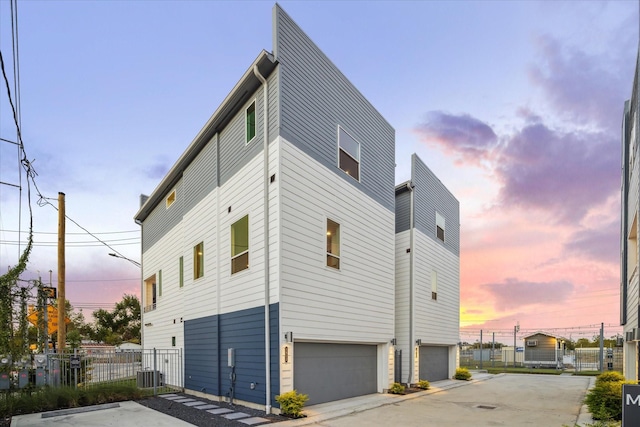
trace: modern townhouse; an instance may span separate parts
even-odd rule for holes
[[[142,264],[143,344],[145,348],[175,348],[183,351],[184,388],[191,394],[231,399],[270,411],[278,394],[295,389],[310,396],[308,405],[387,390],[394,379],[396,298],[395,130],[277,4],[273,9],[273,53],[262,51],[150,196],[143,198],[135,219],[142,227]],[[445,339],[426,328],[417,330],[427,342],[445,346],[458,339],[457,328]],[[451,235],[450,248],[457,247],[457,219],[444,212]],[[447,296],[451,271],[442,271],[442,290]],[[458,308],[444,297],[443,305]]]

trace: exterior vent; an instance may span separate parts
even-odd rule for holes
[[[527,340],[526,345],[529,347],[533,347],[538,345],[538,341],[536,340]]]
[[[625,335],[625,341],[629,342],[634,340],[634,335],[633,331],[627,331]]]

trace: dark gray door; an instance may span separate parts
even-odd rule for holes
[[[308,394],[309,398],[307,405],[315,404],[368,394],[377,393],[377,349],[375,345],[340,344],[322,343],[294,343],[294,387],[299,393]]]
[[[449,375],[449,364],[448,357],[449,347],[443,346],[421,346],[420,349],[419,371],[420,379],[424,380],[433,381],[448,379]]]

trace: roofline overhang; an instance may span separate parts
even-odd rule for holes
[[[260,80],[255,76],[254,67],[255,65],[263,76],[269,76],[277,66],[277,62],[272,54],[263,49],[247,70],[183,153],[133,217],[136,222],[143,222],[155,207],[161,202],[167,192],[179,181],[184,171],[216,133],[222,130],[261,84]]]

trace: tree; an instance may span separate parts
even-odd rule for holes
[[[96,310],[93,314],[95,321],[94,339],[98,341],[114,345],[118,345],[124,342],[140,343],[141,315],[140,300],[134,295],[125,294],[120,302],[117,303],[113,311],[109,311],[102,309]]]

